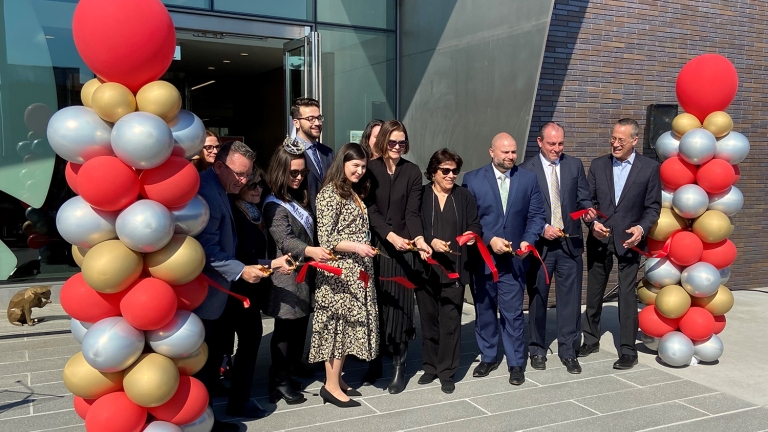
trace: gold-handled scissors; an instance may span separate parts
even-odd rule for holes
[[[263,265],[257,265],[258,269],[267,276],[269,276],[273,273],[273,269],[267,267]]]
[[[450,242],[439,240],[442,241],[447,250],[442,253],[446,253],[455,255],[460,256],[461,254],[460,252],[454,251],[450,249],[449,244]]]
[[[559,233],[559,237],[562,238],[566,238],[570,237],[570,235],[566,233],[561,229],[563,228],[558,228]]]

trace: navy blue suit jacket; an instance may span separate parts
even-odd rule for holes
[[[315,165],[312,161],[309,155],[305,152],[306,167],[310,169],[310,173],[308,176],[307,190],[310,201],[310,207],[313,212],[316,213],[316,206],[315,208],[316,197],[322,185],[323,181]],[[317,149],[324,174],[327,173],[334,158],[334,151],[329,147],[320,143],[316,143]]]

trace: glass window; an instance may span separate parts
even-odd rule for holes
[[[322,49],[322,110],[328,120],[324,124],[324,140],[327,145],[337,148],[350,141],[357,141],[368,122],[373,118],[388,119],[394,118],[395,90],[395,35],[391,33],[334,28],[319,26]]]
[[[193,8],[210,9],[211,7],[211,0],[161,0],[165,5],[172,6],[176,6]]]
[[[317,20],[322,22],[335,23],[345,25],[371,27],[390,29],[395,29],[395,0],[317,0]]]
[[[282,18],[291,19],[310,20],[314,20],[313,5],[313,0],[214,0],[214,9],[220,11],[226,11]]]

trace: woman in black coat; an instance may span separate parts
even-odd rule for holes
[[[458,368],[460,356],[460,329],[465,284],[469,284],[469,257],[468,246],[459,246],[456,239],[460,235],[472,233],[481,234],[476,201],[468,190],[454,184],[463,164],[461,157],[445,148],[433,153],[424,176],[432,182],[423,188],[421,211],[425,238],[434,251],[433,258],[437,263],[427,267],[426,274],[427,281],[425,286],[417,288],[416,292],[423,336],[423,373],[418,384],[428,384],[439,378],[442,392],[450,393],[454,392],[454,376]]]

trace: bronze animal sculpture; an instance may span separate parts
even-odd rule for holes
[[[12,298],[7,309],[7,316],[10,323],[17,326],[21,326],[25,323],[31,327],[45,319],[43,318],[37,318],[33,319],[31,315],[33,307],[42,308],[51,302],[51,286],[34,286],[18,291]]]

